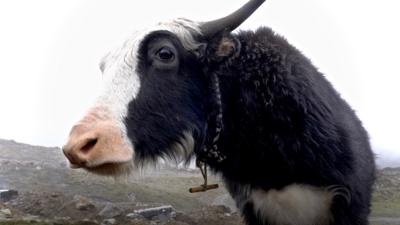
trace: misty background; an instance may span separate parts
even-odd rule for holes
[[[99,61],[107,52],[120,44],[136,30],[176,17],[184,17],[198,21],[207,21],[226,15],[241,6],[247,0],[191,1],[170,0],[166,1],[148,0],[144,1],[122,0],[71,0],[67,1],[41,0],[0,1],[0,138],[37,145],[61,147],[66,139],[70,128],[83,114],[94,100],[101,86],[102,78],[98,65]],[[400,120],[399,88],[400,18],[400,2],[391,0],[374,1],[370,0],[334,1],[304,0],[267,0],[239,29],[255,29],[260,26],[268,26],[288,39],[288,41],[299,49],[320,69],[355,110],[370,134],[372,145],[380,165],[400,166],[399,134]]]

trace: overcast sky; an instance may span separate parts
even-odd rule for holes
[[[93,101],[100,86],[102,79],[98,64],[101,57],[109,50],[121,43],[134,31],[171,18],[184,17],[194,20],[205,21],[226,15],[242,5],[247,0],[185,0],[148,0],[144,1],[124,0],[34,0],[0,1],[0,138],[44,146],[62,146],[72,125],[80,118]],[[260,26],[268,26],[286,38],[312,60],[315,65],[322,71],[357,112],[370,134],[372,144],[379,157],[400,157],[399,139],[400,115],[400,55],[400,2],[393,0],[374,1],[370,0],[340,0],[332,1],[310,0],[267,0],[261,8],[239,28],[244,29],[254,29]]]

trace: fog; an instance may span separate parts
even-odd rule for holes
[[[2,107],[0,113],[0,138],[9,139],[31,144],[49,146],[62,146],[67,136],[70,127],[86,110],[98,92],[102,79],[98,64],[101,57],[109,50],[120,43],[135,30],[175,17],[184,17],[200,21],[210,20],[226,14],[242,5],[245,0],[195,1],[157,1],[153,0],[143,1],[123,0],[110,1],[102,0],[89,0],[85,1],[17,0],[17,1],[0,1],[0,101]],[[400,110],[398,97],[400,97],[398,55],[400,51],[399,9],[400,3],[388,0],[378,2],[370,0],[336,1],[301,0],[267,0],[264,4],[240,29],[255,29],[260,26],[269,26],[308,56],[313,62],[327,77],[356,111],[370,135],[371,142],[380,164],[386,162],[400,167],[400,150],[397,142]]]

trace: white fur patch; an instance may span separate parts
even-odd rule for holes
[[[309,185],[293,184],[286,187],[279,191],[274,189],[267,191],[257,189],[252,191],[250,198],[253,203],[256,213],[264,219],[269,221],[270,223],[282,225],[322,225],[329,224],[332,218],[331,216],[330,209],[334,193],[330,192],[323,188],[314,187]]]
[[[183,131],[183,137],[180,139],[181,140],[173,145],[171,150],[173,151],[175,157],[176,162],[179,163],[183,161],[188,159],[191,154],[193,153],[194,149],[194,140],[193,135],[189,132],[185,131],[184,133]]]
[[[108,109],[112,115],[109,115],[119,124],[115,124],[122,130],[122,135],[127,144],[134,149],[134,147],[128,137],[124,121],[128,112],[128,105],[137,95],[141,86],[139,77],[136,71],[138,54],[140,44],[147,35],[153,31],[162,30],[169,31],[177,35],[184,47],[189,50],[193,50],[199,47],[200,44],[195,41],[192,35],[195,33],[201,34],[199,24],[185,19],[177,19],[170,22],[157,24],[157,25],[149,29],[139,32],[134,33],[121,47],[110,53],[105,56],[100,63],[100,66],[104,76],[104,80],[102,92],[100,96],[97,100],[94,107],[104,107]],[[187,148],[186,146],[182,146],[183,148]]]

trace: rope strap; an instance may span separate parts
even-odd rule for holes
[[[200,170],[202,174],[204,180],[204,184],[201,185],[197,187],[190,188],[189,191],[190,193],[203,192],[204,192],[211,189],[215,189],[219,187],[219,185],[217,184],[212,184],[208,185],[207,174],[207,164],[197,159],[196,161],[196,165]]]

